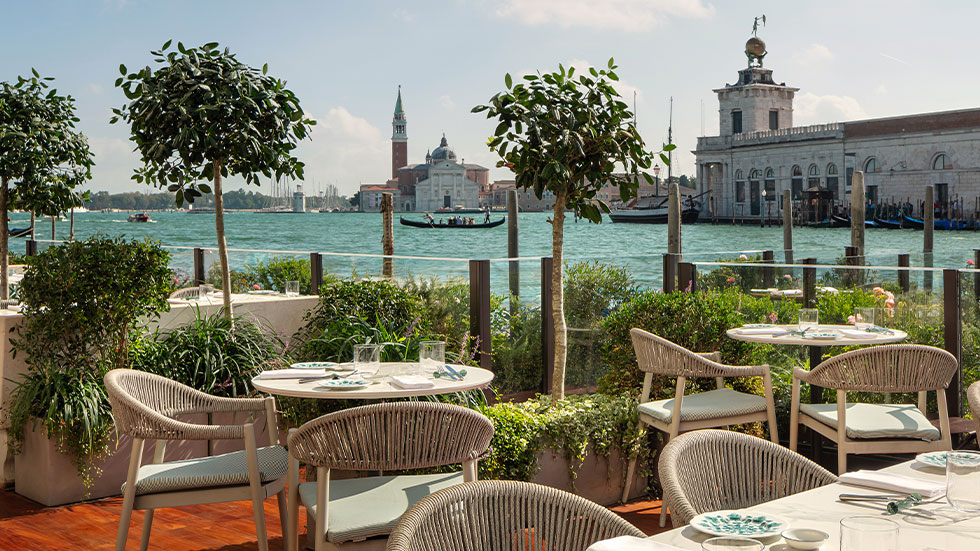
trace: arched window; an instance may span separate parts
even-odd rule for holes
[[[743,203],[745,200],[745,184],[742,170],[737,170],[735,174],[735,199],[736,203]]]
[[[802,199],[803,183],[803,175],[801,167],[795,164],[792,169],[791,185],[792,193],[792,199],[797,200]]]
[[[776,183],[774,170],[768,167],[765,171],[764,187],[766,195],[766,199],[769,201],[776,201]]]
[[[950,157],[943,153],[939,153],[941,154],[936,155],[933,161],[932,168],[934,170],[945,170],[952,169],[952,163]]]
[[[839,177],[838,170],[835,164],[831,163],[827,168],[826,186],[828,190],[832,191],[834,199],[839,199]]]
[[[819,170],[816,164],[811,164],[808,169],[808,179],[807,184],[808,188],[811,187],[816,187],[820,185],[820,181]]]
[[[876,160],[874,157],[870,157],[864,164],[864,173],[873,173],[878,172],[878,165]]]

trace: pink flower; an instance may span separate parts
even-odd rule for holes
[[[968,259],[967,258],[966,263],[968,266],[975,266],[976,264],[974,260],[972,259]]]
[[[890,298],[885,301],[885,307],[890,308],[894,308],[896,303],[895,302],[894,298]]]
[[[893,293],[889,291],[885,291],[886,300],[891,300],[894,304],[895,296]]]
[[[793,276],[789,274],[786,274],[782,277],[787,281],[792,281],[793,277]]]
[[[726,282],[729,284],[734,284],[736,280],[735,277],[730,277],[726,279]]]
[[[854,315],[849,315],[847,319],[847,323],[852,325],[856,323],[856,319]]]
[[[778,320],[778,315],[774,312],[770,314],[769,314],[768,318],[771,323],[776,323]]]
[[[875,287],[873,290],[874,295],[880,296],[881,295],[885,294],[885,290],[881,287]]]
[[[742,253],[739,257],[740,260],[748,260],[748,259],[747,255],[743,254]]]
[[[261,290],[261,285],[257,283],[256,283],[252,285],[252,288],[255,290]]]

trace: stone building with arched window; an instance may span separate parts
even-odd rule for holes
[[[739,81],[714,90],[719,100],[719,135],[699,137],[695,154],[699,192],[705,192],[706,208],[700,219],[758,218],[780,214],[782,190],[790,190],[794,200],[801,200],[804,192],[815,187],[830,193],[836,202],[849,203],[853,171],[864,170],[867,199],[872,202],[909,202],[915,205],[923,199],[925,186],[934,184],[936,202],[943,203],[959,199],[971,212],[980,194],[980,108],[804,126],[792,126],[793,100],[798,89],[773,81],[771,69],[753,65],[739,71]]]

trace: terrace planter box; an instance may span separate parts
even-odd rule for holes
[[[618,449],[612,449],[608,457],[596,455],[591,444],[587,449],[585,459],[581,467],[576,469],[575,489],[572,488],[569,478],[569,466],[562,450],[543,449],[537,456],[539,469],[532,482],[575,493],[585,498],[605,506],[616,504],[621,500],[627,465]],[[635,473],[631,486],[630,500],[646,494],[647,479]]]
[[[97,499],[121,494],[121,486],[125,482],[131,450],[132,439],[126,435],[118,439],[115,447],[97,466],[102,472],[95,478],[92,488],[85,488],[70,458],[59,451],[55,440],[48,437],[43,427],[36,423],[33,430],[26,431],[21,452],[15,456],[15,492],[46,506],[56,506],[91,499]],[[164,460],[169,461],[208,456],[208,445],[207,441],[168,441]],[[214,441],[212,445],[212,455],[244,449],[242,441]],[[245,414],[222,414],[214,414],[213,423],[245,423]],[[261,446],[268,442],[268,432],[265,428],[265,414],[257,414],[256,424],[261,430],[257,436],[257,441]],[[155,445],[148,441],[144,444],[143,465],[152,462]],[[207,424],[207,415],[195,414],[181,419],[188,422]]]

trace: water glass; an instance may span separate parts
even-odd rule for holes
[[[865,551],[869,550],[882,551],[898,551],[899,545],[899,526],[896,522],[875,516],[855,516],[842,519],[840,523],[841,530],[840,541],[840,551]]]
[[[980,452],[968,451],[951,451],[946,454],[947,486],[947,500],[952,507],[964,513],[980,513]]]
[[[865,330],[869,329],[875,325],[875,319],[876,309],[869,307],[855,308],[855,329],[860,330]]]
[[[288,297],[292,297],[299,296],[299,281],[292,280],[290,281],[286,281],[285,288],[285,295]]]
[[[819,322],[818,309],[800,309],[798,316],[798,327],[800,331],[815,329],[818,325]]]
[[[717,537],[706,540],[701,544],[702,551],[764,551],[764,545],[760,542],[751,538],[726,536],[724,537]]]
[[[376,344],[358,344],[354,346],[354,354],[353,363],[355,372],[363,377],[368,378],[378,377],[381,365],[380,358],[381,346]]]
[[[445,342],[439,341],[422,341],[420,344],[419,367],[423,375],[431,375],[435,373],[445,373]]]

